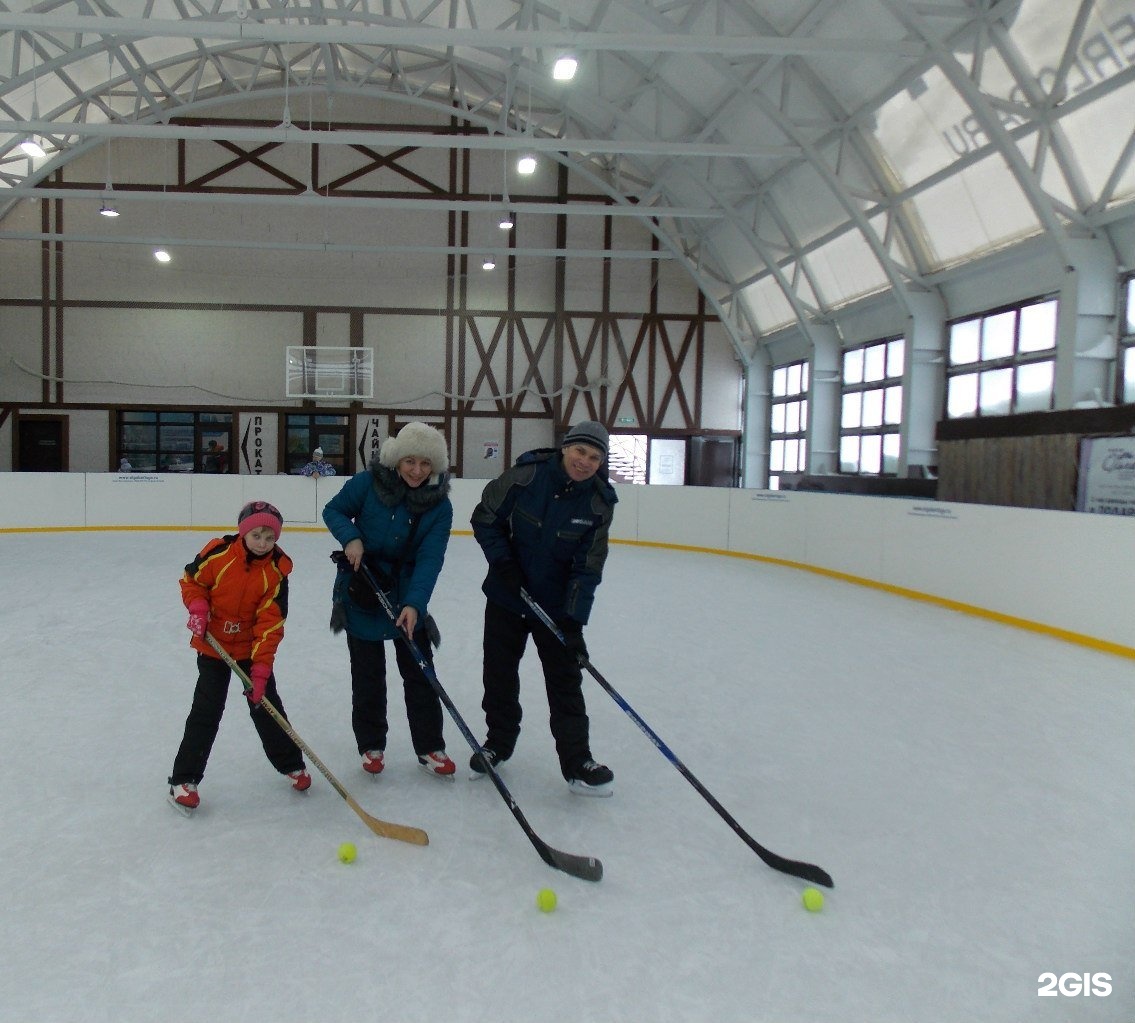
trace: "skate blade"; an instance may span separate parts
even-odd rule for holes
[[[172,795],[167,795],[167,801],[178,813],[187,818],[191,818],[195,813],[197,808],[193,808],[187,807],[177,802]]]

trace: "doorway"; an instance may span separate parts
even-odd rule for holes
[[[17,471],[38,472],[67,472],[67,418],[60,416],[18,416],[14,423],[16,442],[16,463],[14,467]]]

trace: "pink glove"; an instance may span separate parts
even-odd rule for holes
[[[264,696],[272,668],[262,663],[254,663],[249,674],[253,689],[247,695],[252,704],[259,705]]]
[[[189,615],[187,627],[197,638],[203,638],[206,633],[210,610],[209,603],[203,599],[196,599],[188,605]]]

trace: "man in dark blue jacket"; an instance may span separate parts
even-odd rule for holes
[[[560,449],[539,449],[527,452],[485,488],[470,522],[490,567],[482,588],[486,596],[483,676],[487,739],[470,764],[475,776],[484,774],[482,755],[495,765],[511,757],[520,732],[519,666],[530,634],[543,666],[550,713],[549,721],[563,775],[574,794],[611,795],[614,773],[592,757],[579,656],[588,657],[582,631],[589,617],[607,554],[609,528],[617,498],[602,469],[607,459],[608,432],[601,424],[587,420],[570,429]],[[563,632],[564,644],[534,617],[521,595],[522,587],[548,614]]]

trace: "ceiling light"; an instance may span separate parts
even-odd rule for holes
[[[35,159],[45,158],[46,152],[38,141],[33,137],[29,136],[19,144],[19,148],[28,156]]]
[[[495,269],[496,265],[494,257],[490,255],[484,257],[482,265],[483,270],[489,271]]]
[[[104,200],[100,207],[99,214],[105,217],[112,218],[118,217],[120,215],[114,203],[109,201]]]
[[[506,209],[502,213],[499,222],[499,228],[502,230],[511,230],[514,226],[514,220],[510,211]]]
[[[155,259],[156,260],[161,263],[169,263],[172,258],[171,254],[164,248],[160,247],[155,249],[153,254]]]
[[[536,157],[529,153],[525,153],[518,159],[517,166],[517,173],[524,175],[530,175],[535,172],[537,164]]]
[[[570,54],[562,54],[555,61],[552,74],[553,78],[558,81],[569,81],[573,79],[576,73],[578,66],[578,62],[575,56]]]

